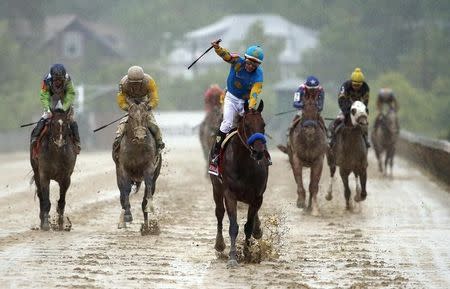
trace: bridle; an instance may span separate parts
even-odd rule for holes
[[[244,146],[250,153],[251,157],[256,160],[256,156],[258,152],[256,150],[253,146],[253,144],[249,145],[246,140],[248,140],[249,136],[246,131],[245,124],[247,114],[260,114],[260,112],[254,111],[248,111],[250,112],[245,112],[242,117],[242,120],[240,124],[237,129],[237,133],[241,142]],[[242,134],[240,130],[240,129],[242,126]]]

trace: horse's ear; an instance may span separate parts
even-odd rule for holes
[[[248,101],[245,101],[244,104],[244,111],[247,112],[249,111],[249,108]]]
[[[261,99],[257,109],[257,111],[261,113],[262,112],[264,107],[264,103],[262,99]]]

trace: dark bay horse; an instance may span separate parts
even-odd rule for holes
[[[209,152],[210,152],[215,140],[215,135],[223,117],[222,111],[220,103],[216,104],[211,110],[207,111],[204,120],[200,123],[199,130],[199,137],[203,152],[204,157],[206,161],[206,173],[208,172],[209,164],[208,160],[209,158]]]
[[[144,223],[141,229],[141,233],[145,235],[151,232],[148,214],[154,213],[153,198],[155,190],[156,181],[159,175],[162,162],[161,156],[157,151],[155,139],[147,126],[149,119],[149,115],[146,104],[142,103],[138,104],[133,103],[129,103],[129,116],[125,126],[125,132],[120,142],[120,146],[116,153],[113,149],[113,156],[116,166],[116,172],[117,182],[120,192],[120,200],[122,208],[122,212],[119,221],[118,228],[124,228],[127,222],[132,222],[132,217],[129,199],[130,192],[133,184],[137,184],[143,181],[145,184],[145,190],[142,205],[142,209],[144,217]]]
[[[391,108],[388,112],[384,114],[380,114],[375,123],[374,128],[371,134],[371,139],[374,149],[378,163],[379,171],[383,174],[382,154],[385,153],[384,170],[384,174],[386,177],[388,170],[388,163],[390,167],[390,175],[392,178],[393,172],[393,161],[395,153],[396,147],[396,143],[398,139],[399,132],[399,128],[397,116],[395,110]]]
[[[65,112],[61,110],[55,110],[52,117],[48,123],[41,137],[35,146],[30,145],[30,160],[34,175],[33,178],[36,186],[36,190],[40,203],[40,228],[46,231],[50,229],[49,214],[51,206],[50,199],[50,192],[49,190],[50,180],[54,180],[59,184],[60,192],[57,209],[59,230],[64,230],[64,215],[66,194],[71,182],[71,177],[76,161],[77,155],[70,127],[70,116]]]
[[[359,101],[355,101],[351,107],[350,118],[346,119],[344,124],[337,133],[335,145],[329,149],[327,156],[328,164],[330,169],[331,177],[328,193],[326,199],[331,201],[333,185],[335,178],[336,165],[340,168],[339,172],[344,185],[344,194],[346,201],[346,209],[351,210],[350,199],[351,191],[349,187],[349,176],[352,172],[355,176],[356,188],[356,193],[354,200],[357,202],[364,201],[367,195],[366,188],[368,162],[367,161],[367,148],[363,136],[363,131],[367,131],[368,122],[367,117],[367,110],[365,105]]]
[[[315,96],[305,97],[304,107],[301,118],[294,121],[294,127],[290,130],[288,139],[287,152],[297,186],[297,205],[300,209],[305,207],[305,189],[303,185],[303,177],[302,175],[303,167],[310,167],[309,201],[308,208],[313,216],[317,216],[319,213],[317,202],[317,196],[323,165],[324,156],[327,150],[326,133],[324,124],[317,109]]]
[[[215,247],[217,251],[221,252],[225,249],[225,245],[222,233],[222,222],[226,208],[230,223],[229,230],[231,245],[229,256],[228,266],[233,267],[237,266],[236,253],[236,239],[238,234],[239,228],[237,220],[237,201],[243,202],[249,205],[247,216],[247,221],[244,228],[245,234],[245,247],[248,248],[251,235],[257,239],[262,238],[262,232],[258,213],[263,201],[263,194],[266,188],[268,177],[268,165],[266,148],[264,135],[265,128],[265,124],[261,114],[263,107],[263,101],[261,100],[257,110],[248,109],[248,105],[245,105],[244,115],[238,119],[237,132],[224,149],[223,156],[219,163],[219,170],[222,174],[222,179],[217,176],[211,175],[215,205],[216,205],[215,212],[217,220],[217,231]]]

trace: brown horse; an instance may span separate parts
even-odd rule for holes
[[[348,178],[351,173],[355,174],[356,192],[354,199],[357,202],[364,201],[367,195],[366,189],[367,173],[367,148],[363,136],[363,132],[367,130],[368,123],[367,118],[367,110],[365,105],[359,101],[355,101],[351,107],[351,111],[350,118],[346,118],[345,123],[338,130],[336,137],[336,142],[334,146],[330,148],[327,154],[328,164],[330,168],[331,178],[328,194],[325,199],[332,200],[332,190],[335,177],[336,166],[340,167],[340,175],[344,185],[344,194],[346,201],[346,209],[349,210],[351,209],[350,199],[351,191],[349,187],[349,182]]]
[[[229,256],[228,266],[233,267],[237,266],[236,253],[236,239],[238,234],[239,228],[237,221],[237,201],[243,202],[249,205],[247,216],[247,221],[244,228],[245,234],[245,248],[248,249],[250,237],[252,236],[257,239],[262,238],[262,233],[258,212],[261,206],[268,179],[268,165],[266,148],[264,134],[265,123],[261,115],[263,108],[263,101],[261,101],[257,109],[258,110],[248,109],[248,105],[245,105],[244,114],[238,121],[237,136],[235,135],[224,149],[219,165],[219,170],[222,174],[222,178],[217,176],[211,175],[215,205],[216,205],[215,212],[217,220],[217,231],[215,247],[217,251],[221,252],[225,249],[225,245],[222,233],[222,225],[225,209],[228,215],[230,224],[229,229],[229,233],[231,241],[231,245]]]
[[[392,178],[393,172],[393,161],[395,153],[396,147],[396,143],[398,139],[399,130],[398,121],[395,109],[390,109],[386,114],[381,114],[377,119],[372,132],[371,137],[375,152],[378,163],[379,171],[383,174],[382,157],[383,152],[385,152],[384,171],[384,175],[387,176],[388,167],[388,163],[390,167],[390,175]]]
[[[33,178],[36,186],[36,190],[40,203],[40,228],[46,231],[50,229],[49,214],[51,206],[49,185],[51,180],[58,182],[60,190],[60,196],[57,209],[59,230],[64,230],[64,220],[65,200],[66,194],[71,182],[71,177],[76,161],[77,155],[70,127],[70,116],[65,112],[61,110],[55,110],[52,117],[48,123],[41,138],[37,142],[35,146],[30,145],[30,160],[34,175]]]
[[[297,186],[297,205],[300,209],[305,207],[305,189],[303,185],[303,177],[302,175],[303,167],[310,167],[309,202],[308,209],[311,210],[311,214],[317,216],[319,213],[317,202],[317,196],[323,165],[324,156],[328,147],[326,141],[326,131],[316,105],[316,100],[314,96],[305,98],[304,107],[301,118],[294,120],[294,127],[289,131],[288,143],[286,151],[289,156],[289,159]]]
[[[221,122],[223,117],[222,111],[220,103],[219,103],[211,109],[212,110],[207,111],[204,119],[201,123],[199,127],[199,136],[205,160],[206,160],[206,171],[207,175],[209,164],[208,160],[209,158],[209,152],[210,152],[215,140],[215,136],[217,129]]]
[[[116,153],[113,148],[113,156],[116,166],[116,172],[117,182],[120,192],[120,200],[122,208],[122,212],[119,221],[118,228],[122,228],[126,227],[126,222],[130,222],[133,220],[130,208],[129,196],[133,184],[138,184],[144,180],[145,186],[145,190],[142,205],[144,220],[141,230],[142,236],[151,232],[150,227],[154,226],[149,224],[148,213],[154,213],[153,201],[153,197],[155,190],[156,181],[159,175],[162,162],[161,156],[157,151],[155,139],[148,128],[147,124],[149,120],[149,116],[146,104],[142,103],[139,104],[129,103],[129,116],[125,126],[125,132],[120,142],[120,146]]]

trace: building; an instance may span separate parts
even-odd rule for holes
[[[301,62],[301,53],[306,49],[315,47],[317,43],[317,33],[304,27],[296,25],[288,21],[279,15],[267,14],[240,14],[227,16],[216,22],[208,26],[192,31],[186,33],[180,47],[172,51],[169,55],[169,70],[172,75],[184,75],[186,78],[192,76],[192,71],[187,69],[190,63],[205,51],[210,45],[211,41],[219,38],[223,39],[222,45],[231,49],[237,49],[241,54],[245,47],[236,47],[236,43],[243,40],[246,36],[248,29],[253,25],[259,22],[268,36],[282,37],[285,41],[285,48],[278,56],[281,68],[281,78],[295,77],[295,72],[298,66]],[[209,53],[200,60],[200,65],[193,66],[193,70],[199,72],[207,71],[212,66],[222,61],[213,53]]]
[[[90,22],[82,19],[78,15],[64,14],[65,15],[52,16],[45,19],[43,39],[38,46],[38,51],[42,53],[44,52],[53,59],[62,62],[71,66],[76,65],[97,65],[103,63],[108,63],[112,59],[123,58],[123,52],[125,45],[121,32],[116,28],[97,23]]]

